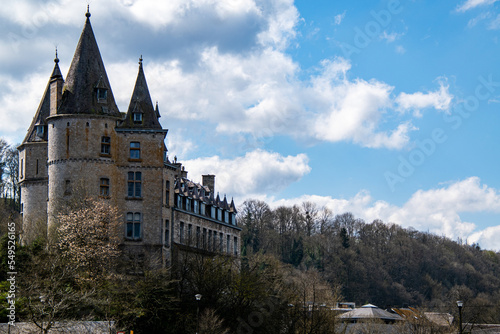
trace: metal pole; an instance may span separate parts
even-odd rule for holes
[[[200,303],[198,299],[197,304],[197,329],[196,334],[200,333],[199,332],[199,303]]]
[[[463,334],[462,319],[462,307],[459,307],[459,333],[462,334]]]
[[[200,331],[199,326],[200,328],[199,319],[199,311],[200,301],[202,297],[202,295],[200,294],[196,294],[195,296],[197,303],[197,329],[196,334],[198,334]]]

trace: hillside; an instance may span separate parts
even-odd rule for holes
[[[258,252],[274,255],[284,262],[303,270],[313,268],[319,271],[322,277],[334,287],[339,285],[344,300],[355,302],[359,305],[368,302],[381,306],[413,306],[436,310],[453,310],[455,301],[460,299],[476,309],[484,322],[499,322],[500,272],[500,254],[482,249],[477,245],[466,245],[440,236],[405,228],[378,220],[368,223],[348,213],[334,215],[326,209],[319,209],[309,202],[300,206],[271,208],[264,202],[251,200],[245,202],[240,210],[240,224],[243,228],[243,254]]]

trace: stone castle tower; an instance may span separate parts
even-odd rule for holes
[[[21,202],[23,218],[22,242],[27,243],[37,237],[49,233],[57,225],[57,216],[63,206],[70,201],[90,196],[102,197],[123,211],[123,247],[131,252],[140,253],[147,249],[160,256],[165,266],[171,263],[176,255],[183,252],[220,253],[238,255],[241,229],[237,226],[235,204],[214,194],[214,175],[204,175],[202,184],[195,183],[187,179],[187,173],[180,163],[169,161],[164,141],[168,130],[163,129],[159,121],[160,115],[157,104],[153,106],[146,81],[141,58],[134,90],[126,113],[121,113],[117,106],[90,22],[90,14],[87,10],[85,24],[66,78],[62,76],[56,51],[55,65],[39,106],[23,142],[19,147]]]

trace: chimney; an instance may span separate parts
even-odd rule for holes
[[[213,194],[214,193],[215,181],[215,175],[212,175],[208,174],[206,175],[202,175],[202,182],[203,186],[207,186],[210,190]]]

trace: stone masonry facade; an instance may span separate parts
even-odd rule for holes
[[[226,197],[222,199],[215,192],[215,175],[204,175],[202,185],[189,180],[182,164],[169,161],[165,144],[167,132],[159,122],[160,115],[158,105],[153,106],[146,81],[141,56],[136,82],[127,112],[120,112],[116,105],[100,53],[90,23],[90,14],[87,10],[85,24],[66,79],[61,74],[56,53],[55,65],[39,106],[23,142],[19,147],[19,163],[23,224],[22,243],[28,243],[40,236],[46,237],[57,225],[57,215],[69,201],[90,197],[101,197],[121,210],[123,217],[122,244],[124,249],[131,254],[143,256],[145,252],[157,256],[165,267],[172,264],[174,254],[185,252],[200,252],[211,255],[219,253],[239,257],[240,231],[236,221],[236,208],[232,200],[229,204]]]

